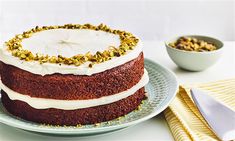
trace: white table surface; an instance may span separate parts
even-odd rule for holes
[[[120,131],[115,132],[102,135],[87,137],[56,137],[41,135],[36,134],[27,132],[22,130],[13,128],[0,123],[0,141],[33,141],[31,140],[38,141],[49,141],[53,140],[62,141],[66,140],[71,141],[75,141],[79,140],[82,141],[117,141],[121,140],[124,141],[170,141],[174,140],[162,113],[151,119],[139,124]],[[173,71],[178,77],[180,83],[192,83],[205,82],[223,79],[235,77],[235,42],[224,42],[225,46],[224,54],[218,62],[213,66],[207,70],[202,72],[188,72],[180,69],[172,62],[168,56],[164,46],[164,42],[152,41],[144,41],[144,49],[145,57],[155,61]]]

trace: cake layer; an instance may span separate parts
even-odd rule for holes
[[[55,74],[42,76],[31,73],[10,65],[2,63],[1,75],[2,83],[12,90],[21,94],[28,95],[32,97],[43,98],[57,99],[68,100],[74,100],[81,99],[79,100],[88,99],[94,99],[119,93],[126,90],[131,88],[139,82],[142,77],[144,73],[144,63],[143,52],[137,58],[122,65],[106,71],[89,76],[83,75],[69,75]]]
[[[144,87],[140,89],[134,94],[126,98],[116,102],[110,104],[94,107],[75,110],[66,110],[52,109],[54,108],[48,109],[42,109],[44,110],[35,109],[30,106],[26,103],[21,101],[16,101],[10,100],[6,93],[2,90],[2,102],[7,111],[14,115],[24,119],[27,120],[45,124],[58,125],[69,125],[88,124],[92,124],[110,120],[117,118],[121,116],[125,115],[134,110],[139,106],[141,102],[145,97]]]
[[[53,108],[65,110],[72,110],[85,108],[98,106],[112,103],[118,101],[127,97],[133,94],[148,83],[149,80],[147,71],[145,69],[145,72],[140,81],[135,85],[131,88],[125,91],[108,96],[106,96],[99,98],[95,99],[79,100],[57,100],[53,99],[39,98],[31,97],[27,95],[23,95],[19,93],[13,91],[0,82],[0,86],[3,91],[7,93],[8,97],[12,100],[17,100],[22,101],[28,104],[32,107],[36,109],[44,109]]]

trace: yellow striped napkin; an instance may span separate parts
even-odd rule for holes
[[[170,105],[164,112],[166,119],[174,137],[176,141],[186,141],[190,140],[201,141],[208,141],[219,140],[216,136],[212,131],[198,110],[194,103],[190,94],[190,88],[198,88],[202,90],[206,90],[211,92],[213,93],[207,93],[209,94],[216,99],[229,107],[234,110],[235,110],[235,77],[234,79],[224,80],[213,82],[201,84],[196,84],[180,86],[179,91],[176,97]]]

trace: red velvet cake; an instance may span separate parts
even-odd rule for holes
[[[93,124],[111,120],[123,116],[136,109],[140,104],[142,100],[146,98],[144,87],[148,82],[149,78],[147,72],[144,68],[144,59],[141,41],[132,34],[128,32],[119,30],[114,30],[102,24],[95,26],[88,24],[81,25],[77,24],[68,24],[61,26],[51,26],[37,27],[16,36],[7,42],[4,46],[0,48],[0,71],[1,79],[0,84],[1,90],[1,99],[4,106],[9,113],[26,120],[44,124],[73,126],[83,124]]]

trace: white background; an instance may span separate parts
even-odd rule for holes
[[[1,41],[4,41],[15,34],[23,31],[38,25],[44,25],[72,23],[89,23],[98,24],[102,22],[114,28],[127,30],[134,33],[144,40],[166,40],[172,37],[184,34],[200,34],[212,36],[224,40],[235,40],[235,1],[231,0],[219,0],[214,1],[210,0],[159,0],[155,1],[151,0],[139,0],[135,1],[129,0],[83,0],[78,1],[66,0],[53,1],[37,0],[38,1],[32,0],[0,0],[0,33]]]

